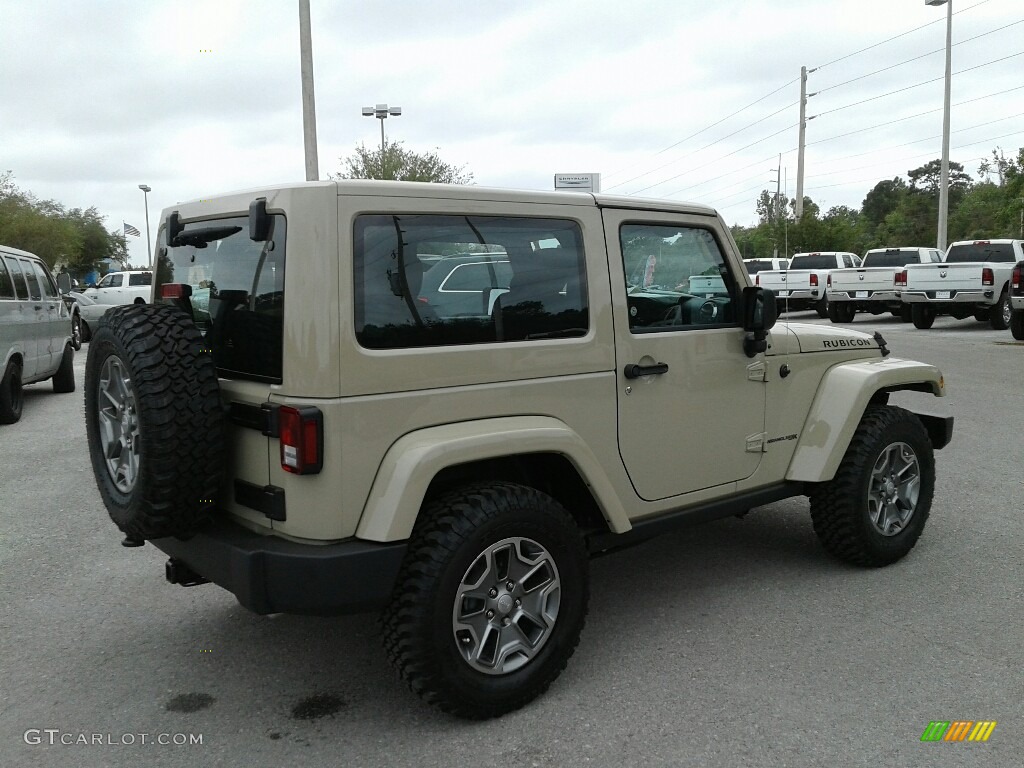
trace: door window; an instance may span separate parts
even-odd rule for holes
[[[148,272],[145,273],[129,274],[129,286],[150,286],[152,283],[152,273]]]
[[[664,225],[626,223],[620,227],[620,241],[626,282],[629,326],[632,333],[647,333],[733,325],[737,324],[737,284],[712,233],[702,228]]]
[[[9,258],[6,260],[11,272],[16,291],[16,298],[23,300],[28,300],[29,296],[28,288],[22,268],[21,263],[16,258]]]
[[[40,263],[32,261],[31,263],[33,270],[42,290],[42,295],[49,299],[55,299],[58,295],[56,287],[53,283],[52,277],[46,271]]]

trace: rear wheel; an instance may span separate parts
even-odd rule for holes
[[[556,500],[534,489],[508,482],[469,486],[438,499],[423,510],[415,528],[391,601],[381,618],[386,653],[412,691],[444,711],[470,719],[487,719],[515,710],[544,692],[563,670],[576,647],[584,623],[588,599],[588,559],[575,521]]]
[[[819,318],[827,318],[829,315],[829,303],[826,297],[818,301],[814,306],[815,310]]]
[[[22,367],[20,362],[16,360],[10,360],[0,382],[0,424],[9,424],[17,422],[21,418],[23,401],[22,382]]]
[[[991,307],[989,311],[989,322],[992,329],[997,330],[1004,330],[1009,327],[1012,317],[1012,307],[1009,296],[1005,288],[1000,295],[998,303]]]
[[[839,559],[858,565],[878,567],[890,564],[905,556],[915,545],[922,532],[929,514],[934,488],[934,460],[931,442],[920,420],[911,412],[892,406],[870,406],[862,419],[833,480],[818,485],[810,495],[811,516],[815,531],[826,550]]]
[[[1011,315],[1010,329],[1014,339],[1019,340],[1024,340],[1024,309],[1019,310],[1014,310]]]
[[[932,307],[921,304],[914,304],[912,307],[912,320],[915,327],[919,329],[928,329],[932,327],[936,316],[936,310]]]

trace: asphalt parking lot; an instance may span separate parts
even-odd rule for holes
[[[894,355],[936,363],[946,375],[949,398],[901,394],[896,403],[957,417],[952,445],[937,454],[938,479],[931,519],[918,546],[906,559],[884,570],[860,570],[833,562],[816,543],[804,499],[787,500],[751,514],[676,533],[592,563],[591,612],[577,653],[550,692],[524,709],[496,721],[468,724],[434,712],[405,690],[386,663],[372,615],[328,619],[250,614],[214,585],[185,589],[163,581],[164,556],[154,548],[123,549],[94,488],[85,445],[81,388],[86,348],[76,357],[77,393],[56,396],[47,383],[27,388],[22,422],[0,429],[0,766],[238,765],[449,766],[1020,766],[1024,757],[1024,556],[1024,346],[980,323],[941,318],[926,332],[886,316],[856,319],[853,328],[882,331]],[[934,720],[998,721],[987,743],[921,743],[922,731]],[[810,312],[791,318],[823,323]]]

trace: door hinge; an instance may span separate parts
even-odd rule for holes
[[[768,381],[768,371],[766,363],[762,360],[752,363],[747,366],[747,379],[753,381]]]
[[[763,453],[767,451],[767,432],[764,432],[746,437],[746,452],[750,452]]]

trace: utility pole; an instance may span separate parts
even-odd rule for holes
[[[805,152],[807,95],[806,90],[808,72],[806,66],[802,66],[800,80],[800,104],[799,125],[798,158],[796,190],[795,217],[799,221],[802,216],[803,208],[803,195]]]
[[[318,181],[318,163],[314,89],[309,0],[299,0],[300,42],[300,62],[306,178],[307,181]]]

